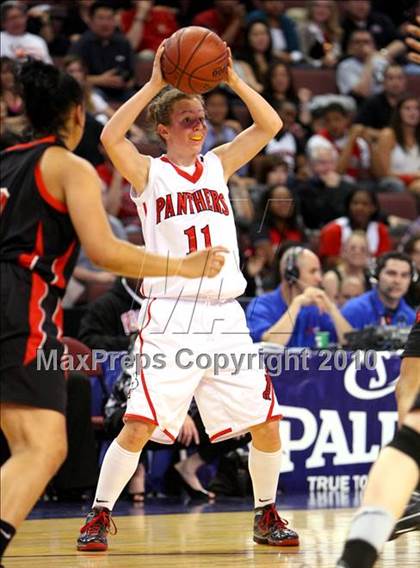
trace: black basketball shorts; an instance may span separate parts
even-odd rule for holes
[[[62,311],[58,296],[39,275],[12,263],[2,262],[0,266],[1,273],[0,292],[1,325],[0,330],[0,402],[54,410],[65,413],[66,403],[66,389],[64,372],[59,368],[64,346],[58,338],[61,333]]]

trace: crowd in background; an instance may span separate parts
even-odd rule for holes
[[[120,104],[129,98],[150,74],[154,54],[161,41],[183,26],[200,25],[215,31],[232,48],[234,68],[241,78],[264,96],[280,115],[285,126],[257,157],[228,180],[236,219],[242,266],[248,284],[244,301],[253,339],[275,342],[280,329],[283,345],[314,345],[305,335],[307,327],[328,330],[332,341],[341,341],[347,329],[341,313],[355,329],[362,319],[349,302],[368,294],[373,284],[372,267],[376,258],[385,258],[382,269],[374,271],[379,291],[390,288],[385,273],[393,261],[399,269],[406,256],[383,257],[392,250],[407,254],[413,264],[399,293],[413,309],[420,304],[419,283],[414,277],[420,266],[420,67],[406,60],[405,27],[420,11],[420,2],[405,0],[397,3],[378,0],[304,0],[300,1],[248,0],[110,1],[76,0],[72,2],[7,1],[2,6],[0,107],[1,111],[1,150],[28,136],[19,85],[19,63],[30,55],[66,69],[84,88],[87,117],[85,133],[76,153],[91,161],[103,183],[103,201],[116,236],[142,244],[141,226],[128,184],[112,166],[99,143],[102,127]],[[65,300],[68,306],[87,306],[79,336],[90,348],[129,348],[129,338],[136,330],[136,314],[142,300],[138,295],[138,285],[97,269],[82,251]],[[203,152],[229,141],[252,122],[245,107],[224,84],[205,95],[208,133]],[[141,115],[129,135],[141,152],[155,157],[164,151],[154,133],[149,130],[146,117]],[[302,319],[285,335],[282,314],[288,308]],[[194,472],[208,457],[194,458],[189,480],[198,491]],[[405,310],[407,326],[414,316]],[[196,433],[186,426],[190,441]],[[302,247],[286,254],[290,245]],[[313,311],[321,307],[321,321]]]

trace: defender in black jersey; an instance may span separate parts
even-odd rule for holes
[[[420,457],[420,309],[418,309],[415,323],[411,331],[403,356],[400,379],[409,391],[405,396],[409,400],[410,407],[408,411],[400,413],[401,424],[391,443],[383,449],[370,472],[361,508],[353,519],[345,546],[336,568],[372,568],[386,541],[391,540],[407,532],[420,530],[420,502],[419,479]]]
[[[55,410],[64,413],[66,404],[63,372],[58,368],[44,369],[52,354],[59,362],[64,349],[61,342],[63,314],[61,304],[61,299],[77,258],[79,243],[66,206],[47,192],[40,168],[40,160],[45,151],[53,146],[62,146],[53,135],[9,148],[1,154],[1,186],[6,188],[9,194],[1,217],[0,232],[2,269],[0,305],[2,316],[2,324],[0,332],[0,372],[2,376],[1,401]]]
[[[2,467],[1,480],[0,557],[19,526],[65,458],[67,449],[64,410],[66,405],[64,375],[59,369],[44,369],[37,364],[37,355],[41,352],[46,360],[56,350],[58,362],[62,351],[60,340],[62,325],[61,299],[76,258],[79,238],[90,259],[101,268],[129,277],[154,276],[212,277],[219,273],[224,263],[223,247],[215,247],[183,258],[173,259],[147,253],[141,248],[115,238],[109,226],[102,204],[99,178],[90,164],[72,153],[81,139],[84,125],[83,95],[81,88],[74,79],[51,65],[33,61],[23,65],[20,77],[27,116],[33,129],[33,141],[15,146],[1,153],[0,188],[0,249],[1,289],[0,406],[1,426],[10,447],[11,457]]]

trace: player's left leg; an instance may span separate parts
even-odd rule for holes
[[[384,544],[388,539],[396,521],[400,516],[412,492],[419,480],[420,450],[420,409],[416,409],[408,414],[401,429],[397,432],[391,444],[382,450],[377,460],[370,472],[361,508],[353,519],[343,553],[337,565],[342,568],[372,568]],[[417,529],[420,528],[417,514]],[[416,525],[412,525],[408,530],[413,530]]]
[[[253,487],[255,508],[254,527],[254,541],[260,544],[267,544],[277,546],[295,546],[299,544],[298,533],[287,527],[288,522],[280,517],[276,509],[276,495],[281,466],[281,444],[278,420],[273,420],[250,428],[252,440],[249,456],[249,469]]]
[[[46,485],[56,472],[65,459],[67,451],[67,443],[65,419],[64,415],[58,411],[24,406],[15,404],[4,403],[0,405],[1,426],[9,445],[11,456],[1,468],[1,492],[0,557],[13,536],[15,531],[24,520],[40,496]]]

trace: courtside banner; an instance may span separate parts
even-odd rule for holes
[[[397,422],[396,404],[394,391],[400,368],[400,356],[394,353],[373,351],[355,352],[321,350],[317,352],[287,352],[270,354],[266,357],[277,357],[279,372],[271,374],[273,384],[284,418],[281,423],[283,455],[280,485],[288,490],[331,491],[353,492],[363,489],[367,474],[381,447],[387,444],[393,437]],[[271,361],[271,369],[276,366]]]

